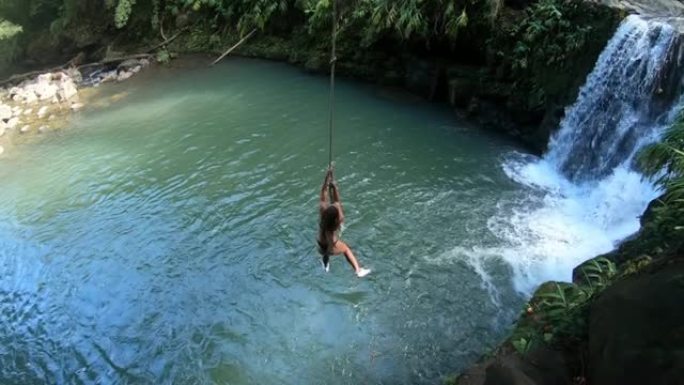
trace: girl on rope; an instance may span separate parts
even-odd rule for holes
[[[329,256],[343,254],[356,273],[357,277],[364,277],[371,271],[361,267],[349,246],[339,239],[338,233],[344,220],[344,216],[338,187],[333,175],[333,169],[331,165],[327,171],[324,182],[321,188],[319,209],[320,215],[319,229],[317,241],[319,253],[322,255],[323,265],[326,271],[329,271]],[[332,204],[328,194],[332,194]]]

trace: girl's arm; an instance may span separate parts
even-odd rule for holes
[[[331,168],[329,168],[326,174],[320,193],[320,201],[319,205],[321,210],[328,206],[329,199],[329,186],[331,182],[333,177]]]
[[[334,206],[335,205],[338,209],[339,213],[339,217],[340,223],[344,222],[344,214],[341,201],[339,190],[336,181],[333,180],[331,183],[332,201]]]

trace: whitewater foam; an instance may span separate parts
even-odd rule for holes
[[[658,192],[651,183],[636,172],[623,165],[614,170],[612,174],[599,182],[575,185],[561,175],[544,159],[526,163],[512,159],[504,164],[504,169],[510,178],[526,186],[530,194],[514,202],[500,202],[498,214],[487,222],[489,229],[509,246],[498,253],[513,268],[515,289],[528,294],[541,282],[549,280],[569,281],[574,267],[592,257],[611,251],[618,243],[638,230],[640,226],[639,217],[649,202],[657,196]]]
[[[556,135],[552,138],[548,154],[543,159],[521,154],[513,154],[504,161],[502,167],[507,176],[526,188],[525,195],[499,202],[497,214],[488,220],[488,229],[507,246],[489,250],[485,254],[498,254],[513,270],[513,285],[517,291],[528,294],[546,280],[571,281],[573,268],[587,259],[613,250],[618,243],[636,232],[640,226],[639,218],[649,203],[659,195],[659,190],[632,168],[633,159],[642,147],[655,141],[681,109],[681,70],[675,57],[679,55],[679,37],[673,28],[662,22],[631,16],[626,18],[599,58],[574,104],[569,109]],[[477,270],[479,265],[470,259],[470,264]]]

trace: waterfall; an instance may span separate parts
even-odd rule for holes
[[[576,103],[570,108],[557,134],[551,139],[550,150],[546,157],[565,175],[575,182],[595,180],[607,176],[621,164],[631,161],[636,153],[645,143],[653,141],[662,126],[670,122],[670,113],[681,91],[682,66],[679,33],[669,24],[655,20],[646,20],[634,15],[626,18],[599,58],[593,71],[580,91]]]
[[[508,246],[497,248],[496,252],[513,270],[516,290],[528,293],[545,280],[571,280],[572,269],[585,260],[610,251],[621,241],[640,229],[639,217],[648,204],[659,193],[651,183],[634,170],[633,159],[641,147],[655,140],[676,115],[682,91],[682,54],[680,33],[663,21],[630,16],[623,22],[601,55],[573,105],[569,107],[556,135],[551,139],[549,151],[542,159],[522,154],[513,154],[504,161],[503,169],[511,179],[528,187],[527,194],[498,202],[498,214],[488,220],[489,229]]]

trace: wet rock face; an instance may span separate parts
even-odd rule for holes
[[[459,385],[570,385],[571,383],[566,360],[560,352],[541,346],[529,352],[524,356],[512,349],[503,348],[492,357],[473,366],[452,383]]]
[[[605,385],[658,385],[681,384],[684,378],[684,263],[681,259],[665,266],[654,272],[648,272],[620,281],[609,287],[591,307],[589,334],[589,383]]]
[[[599,2],[610,7],[623,10],[632,13],[636,13],[644,16],[661,17],[676,17],[684,15],[684,4],[683,4],[677,0],[600,0]]]

